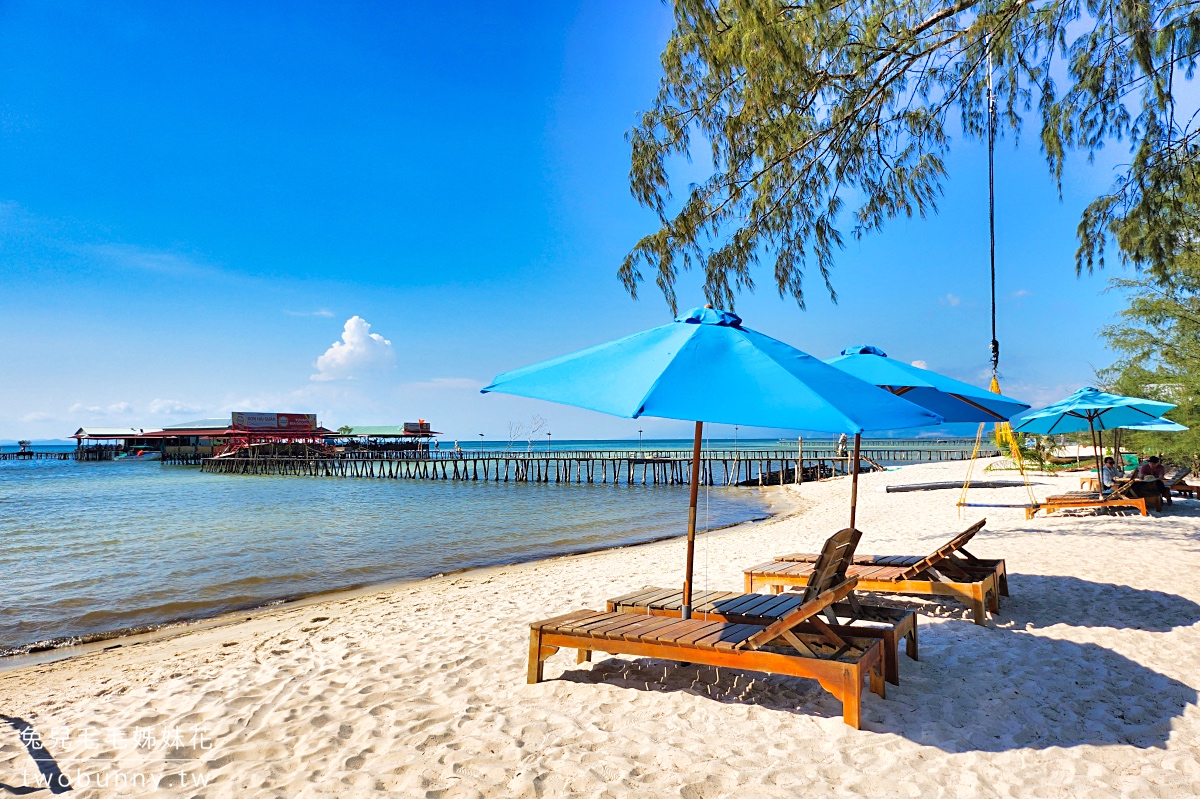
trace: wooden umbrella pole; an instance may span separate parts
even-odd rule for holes
[[[681,609],[681,619],[691,619],[691,609],[694,555],[700,469],[701,463],[701,449],[703,422],[697,421],[695,425],[694,443],[690,479],[690,493],[687,538],[687,545],[685,579]]]
[[[855,530],[859,468],[861,437],[861,433],[856,433],[854,439],[852,471],[851,499],[850,508],[850,529]]]
[[[1089,414],[1088,418],[1089,424],[1089,429],[1091,434],[1097,471],[1097,484],[1101,495],[1104,489],[1102,478],[1102,465],[1100,451],[1097,441],[1097,434],[1094,427],[1093,417]]]

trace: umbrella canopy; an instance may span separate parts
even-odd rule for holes
[[[1029,408],[1029,404],[890,358],[882,350],[870,345],[845,348],[839,357],[829,359],[827,363],[873,385],[879,386],[907,400],[942,416],[945,422],[1003,422]]]
[[[739,316],[707,307],[694,309],[674,322],[588,349],[499,375],[482,392],[498,392],[568,404],[627,418],[646,416],[695,421],[691,475],[686,559],[681,617],[690,618],[702,430],[704,422],[855,433],[855,449],[852,476],[850,526],[854,528],[860,434],[867,429],[891,429],[939,424],[942,417],[862,381],[784,343],[743,327]]]
[[[1089,431],[1092,435],[1097,475],[1102,475],[1100,447],[1096,434],[1105,430],[1158,421],[1162,414],[1174,408],[1174,404],[1104,392],[1091,387],[1085,387],[1056,403],[1022,417],[1013,427],[1013,431],[1046,435],[1061,433]]]
[[[1063,400],[1014,420],[1013,431],[1046,435],[1093,430],[1099,431],[1157,420],[1162,414],[1174,408],[1173,404],[1109,393],[1085,386]]]
[[[500,392],[572,405],[627,418],[646,416],[683,420],[854,434],[866,431],[937,425],[943,417],[883,391],[786,344],[742,326],[740,316],[709,308],[696,308],[671,323],[574,353],[499,375],[482,392]]]
[[[1123,429],[1138,431],[1157,432],[1181,432],[1189,430],[1188,427],[1168,419],[1160,417],[1156,419],[1141,423],[1136,424],[1124,425]]]

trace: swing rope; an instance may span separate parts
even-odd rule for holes
[[[990,33],[986,41],[987,69],[987,144],[988,166],[989,232],[989,250],[991,309],[991,356],[992,378],[989,389],[992,393],[1000,394],[998,371],[1000,348],[997,335],[995,240],[994,151],[996,128],[996,109],[993,79],[994,71]],[[1011,425],[1006,422],[996,423],[994,435],[997,446],[1002,452],[1006,447],[1010,457],[1020,472],[1031,506],[1038,505],[1024,465]],[[967,502],[968,494],[986,423],[981,423],[978,428],[970,462],[958,502],[960,518],[964,507],[988,507],[988,505],[973,505]]]

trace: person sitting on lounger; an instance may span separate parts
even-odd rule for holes
[[[1145,497],[1158,495],[1163,497],[1170,503],[1170,494],[1162,479],[1165,474],[1165,468],[1157,456],[1152,456],[1140,466],[1137,472],[1138,480],[1133,487],[1135,496]]]
[[[1114,458],[1110,457],[1106,457],[1103,462],[1103,466],[1100,478],[1102,489],[1107,490],[1112,488],[1116,479],[1123,477],[1123,471],[1116,466]]]

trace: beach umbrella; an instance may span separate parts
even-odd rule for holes
[[[1030,408],[1029,404],[890,358],[881,349],[868,345],[845,348],[840,356],[827,360],[828,363],[860,379],[885,389],[943,417],[945,422],[1002,422]]]
[[[1014,422],[1013,431],[1045,435],[1062,433],[1090,431],[1095,455],[1097,475],[1102,474],[1101,459],[1097,437],[1098,432],[1142,423],[1159,421],[1162,414],[1174,408],[1174,404],[1104,392],[1092,387],[1084,387],[1062,400],[1044,408],[1027,414]]]
[[[742,326],[740,316],[707,307],[693,309],[671,323],[497,376],[482,392],[497,392],[562,403],[628,418],[647,416],[695,422],[691,476],[683,607],[685,617],[690,616],[692,573],[703,423],[707,422],[855,434],[855,449],[851,493],[851,528],[854,524],[860,435],[865,431],[940,424],[942,417],[881,390],[788,345]]]

